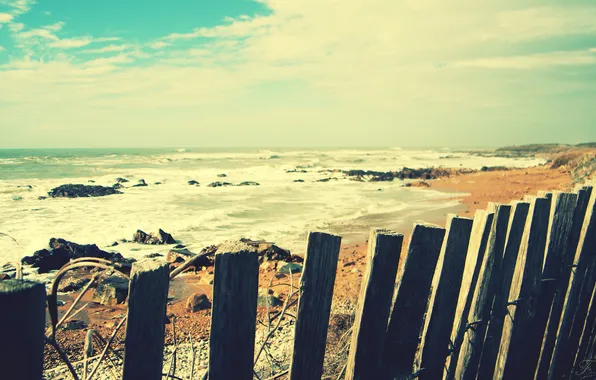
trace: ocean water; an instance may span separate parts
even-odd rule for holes
[[[308,230],[327,230],[343,235],[345,241],[363,241],[371,227],[391,228],[400,232],[409,232],[412,221],[431,212],[450,212],[457,209],[458,201],[453,199],[454,195],[433,190],[402,187],[403,181],[355,183],[339,174],[320,172],[330,169],[398,170],[404,167],[419,168],[433,166],[476,168],[501,165],[523,167],[539,164],[541,160],[527,159],[489,158],[443,150],[405,150],[395,148],[367,150],[341,149],[318,150],[306,149],[265,150],[251,149],[143,149],[43,150],[0,150],[0,231],[13,237],[17,242],[0,235],[0,263],[19,259],[47,246],[50,237],[59,237],[83,244],[94,243],[103,248],[114,241],[131,238],[137,228],[152,233],[162,228],[195,252],[207,245],[244,237],[272,241],[297,253],[303,253]],[[52,188],[69,183],[113,185],[117,176],[130,179],[120,195],[92,198],[38,200]],[[135,244],[123,244],[113,248],[128,257],[140,257],[151,252],[166,253],[169,247],[143,246]],[[257,181],[261,186],[209,188],[208,184],[216,181],[227,181],[235,184],[245,181]],[[150,186],[131,188],[140,179],[144,179]],[[338,177],[328,182],[315,182],[325,177]],[[187,185],[188,180],[200,181],[200,186]],[[286,172],[297,168],[308,172]],[[226,174],[227,178],[220,178],[217,174]]]

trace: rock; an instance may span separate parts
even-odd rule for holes
[[[67,322],[66,322],[64,326],[64,330],[81,330],[87,328],[87,324],[84,321],[80,320],[71,320]]]
[[[407,183],[401,186],[404,187],[411,187],[426,188],[431,186],[430,184],[424,181],[416,181],[408,183]]]
[[[292,181],[294,182],[301,183],[305,182],[305,181],[301,179],[297,179],[297,180]]]
[[[112,188],[118,190],[124,188],[124,186],[122,184],[118,183],[117,183],[113,185]]]
[[[58,290],[60,292],[70,292],[77,291],[83,288],[91,280],[88,278],[81,278],[71,277],[61,281]]]
[[[119,177],[117,178],[116,179],[117,183],[126,183],[130,181],[124,178]]]
[[[257,248],[257,252],[259,256],[265,256],[269,260],[285,260],[289,259],[291,255],[290,251],[279,247],[274,244],[268,243],[260,243]]]
[[[343,263],[343,267],[353,266],[357,264],[356,263],[355,261],[348,261],[350,262],[345,262]]]
[[[133,242],[144,244],[154,245],[163,244],[175,244],[176,242],[172,235],[166,232],[159,228],[159,237],[152,234],[148,234],[141,230],[137,230],[137,231],[133,236]]]
[[[170,263],[182,263],[189,259],[190,258],[196,256],[196,254],[186,249],[173,249],[168,252],[167,257],[167,262]]]
[[[338,180],[338,178],[332,177],[328,178],[324,178],[314,181],[317,182],[328,182],[332,180]]]
[[[19,201],[23,199],[22,197],[17,195],[13,195],[12,198],[13,201]]]
[[[137,184],[133,185],[133,187],[144,187],[148,186],[144,179],[140,179]]]
[[[202,310],[211,308],[211,303],[205,293],[195,293],[188,297],[186,304],[186,310],[189,312],[196,312]]]
[[[166,232],[161,229],[158,230],[158,231],[162,244],[175,244],[176,242],[172,235]]]
[[[279,269],[279,272],[284,274],[288,274],[292,273],[293,274],[302,272],[302,265],[294,263],[288,263]]]
[[[94,183],[97,181],[93,180],[88,180],[88,183]]]
[[[48,198],[45,196],[40,196],[39,195],[38,200],[45,200]]]
[[[218,182],[213,182],[208,185],[208,187],[218,187],[231,186],[234,184],[227,182],[222,182],[216,181]]]
[[[112,276],[106,279],[98,285],[93,296],[93,301],[108,306],[112,306],[123,303],[126,299],[128,294],[128,281],[122,277]]]
[[[97,197],[110,195],[117,194],[123,194],[112,187],[98,186],[91,186],[79,184],[65,184],[67,185],[62,185],[51,190],[48,195],[53,198],[66,198],[89,197]]]
[[[282,305],[283,303],[273,292],[269,290],[264,288],[260,288],[258,292],[257,305],[258,306],[265,306],[274,307]]]
[[[108,246],[111,247],[117,246],[120,244],[116,241],[115,241]]]
[[[5,273],[0,273],[0,281],[5,280],[11,279],[11,276]]]
[[[227,174],[221,173],[223,174],[218,174],[217,177],[223,178],[227,177]]]
[[[145,254],[144,258],[154,258],[163,257],[163,255],[159,253],[151,253],[146,255]]]
[[[178,244],[173,247],[175,249],[180,249],[185,248],[185,245],[181,244]]]
[[[163,183],[161,182],[157,181],[159,182],[154,182],[154,185],[160,185]]]
[[[236,186],[260,186],[260,183],[252,181],[245,181],[240,183]]]
[[[35,268],[38,268],[38,273],[41,274],[48,273],[51,271],[60,269],[63,266],[70,261],[69,253],[64,250],[60,250],[56,251],[54,250],[50,251],[46,249],[41,250],[37,251],[32,256],[28,256],[24,257],[21,261],[22,264],[31,265]]]
[[[194,180],[190,180],[186,183],[188,183],[188,185],[200,185],[200,183],[198,181]]]

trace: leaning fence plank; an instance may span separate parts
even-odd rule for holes
[[[580,237],[586,213],[591,196],[592,191],[592,187],[586,187],[577,192],[578,197],[574,211],[572,224],[564,258],[563,270],[561,278],[553,304],[542,345],[539,364],[534,378],[538,380],[546,379],[547,377],[563,311],[574,260]]]
[[[580,342],[575,361],[574,368],[576,371],[579,370],[581,371],[581,367],[584,365],[584,361],[591,361],[592,358],[587,356],[587,351],[594,334],[596,326],[596,288],[594,288],[591,299],[587,317],[584,325]]]
[[[535,198],[531,203],[528,217],[513,278],[509,295],[508,313],[504,321],[500,347],[495,370],[494,379],[527,379],[533,376],[534,367],[526,362],[524,349],[528,330],[533,319],[537,304],[541,281],[541,277],[548,230],[550,207],[550,201],[546,198]]]
[[[573,220],[574,209],[577,202],[577,194],[556,192],[552,197],[546,249],[541,279],[540,292],[534,317],[528,328],[526,342],[524,347],[525,365],[532,368],[530,372],[533,376],[537,366],[549,317],[556,293],[559,289],[564,270],[566,252]]]
[[[467,318],[466,330],[462,344],[455,372],[455,379],[471,380],[476,378],[483,343],[489,318],[502,260],[506,241],[511,205],[495,205],[495,216],[491,228],[487,250],[483,258],[479,277]]]
[[[297,318],[295,328],[294,349],[290,369],[290,379],[297,380],[320,379],[322,374],[327,332],[328,326],[339,252],[340,251],[341,237],[319,232],[312,232],[309,236],[304,266],[300,282],[301,295],[299,301]]]
[[[432,279],[445,234],[445,229],[433,225],[423,224],[416,224],[413,230],[403,268],[398,280],[398,286],[385,339],[381,361],[381,379],[407,379],[411,378],[416,353],[419,342]]]
[[[579,343],[575,341],[575,332],[578,328],[578,322],[583,324],[587,311],[587,303],[590,297],[585,295],[591,292],[593,284],[592,272],[596,255],[596,192],[592,192],[590,202],[585,217],[574,260],[574,270],[572,270],[564,308],[550,365],[548,379],[561,379],[568,375],[573,364],[575,352]]]
[[[482,354],[479,365],[477,379],[488,379],[492,378],[494,372],[502,334],[504,319],[508,312],[507,308],[508,298],[518,256],[529,210],[530,204],[526,202],[512,202],[512,210],[508,229],[507,236],[499,278],[496,282],[494,301],[486,336],[482,349]]]
[[[448,380],[454,379],[455,369],[459,353],[459,349],[466,329],[467,321],[467,316],[471,306],[473,294],[478,280],[482,262],[486,249],[493,219],[494,213],[483,210],[477,210],[474,217],[470,243],[467,251],[461,287],[457,303],[455,317],[451,335],[452,349],[447,361],[447,367],[445,378]]]
[[[363,278],[355,320],[352,330],[352,339],[346,369],[346,380],[358,379],[364,380],[378,377],[380,356],[382,351],[383,339],[386,331],[403,239],[403,235],[384,230],[371,230],[368,249],[368,266]]]
[[[132,267],[128,301],[128,312],[124,350],[123,380],[142,379],[162,379],[162,368],[165,327],[166,307],[169,284],[169,270],[167,264],[154,259],[146,259],[134,263]]]
[[[3,342],[0,346],[0,377],[7,379],[37,380],[42,378],[44,351],[44,339],[46,294],[44,284],[25,280],[11,280],[0,281],[0,304],[2,308],[0,315],[0,336]]]
[[[432,282],[432,290],[429,301],[429,305],[422,335],[419,363],[419,378],[423,380],[442,379],[446,360],[450,352],[450,335],[453,325],[464,269],[473,223],[472,219],[450,216],[447,222],[446,231],[446,237],[443,242],[437,265]]]
[[[254,248],[239,242],[226,242],[219,247],[215,257],[212,311],[211,319],[209,365],[209,380],[237,379],[242,380],[249,380],[253,378],[253,368],[256,316],[258,288],[258,256]]]

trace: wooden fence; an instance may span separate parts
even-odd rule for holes
[[[449,215],[445,228],[426,224],[415,224],[407,249],[402,253],[403,235],[384,230],[371,230],[367,257],[368,265],[363,277],[344,378],[350,380],[429,379],[543,379],[552,380],[580,378],[580,369],[596,357],[596,195],[590,186],[573,193],[546,192],[506,205],[490,204],[487,210],[477,211],[473,219]],[[245,244],[222,246],[216,254],[210,344],[209,380],[252,379],[259,270],[256,252]],[[291,380],[313,380],[321,378],[341,237],[314,231],[309,237],[301,281],[292,358],[287,375]],[[168,267],[153,260],[134,263],[130,279],[123,375],[124,379],[161,379],[164,342],[164,321],[168,289]],[[0,281],[0,374],[7,379],[41,379],[46,300],[44,286],[25,280]]]

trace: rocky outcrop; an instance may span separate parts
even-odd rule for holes
[[[137,184],[136,184],[131,187],[145,187],[149,185],[145,182],[145,180],[144,179],[140,179]]]
[[[137,230],[137,231],[133,236],[133,242],[144,244],[154,245],[167,244],[175,244],[176,242],[172,235],[166,232],[159,228],[158,235],[152,234],[148,234],[141,230]]]
[[[125,183],[129,182],[129,180],[125,178],[118,177],[117,179],[116,177],[116,182],[119,183]]]
[[[97,186],[91,186],[79,184],[65,184],[67,185],[62,185],[53,189],[48,192],[48,195],[53,198],[67,198],[90,197],[97,197],[110,195],[117,194],[123,194],[113,187]]]
[[[93,296],[93,301],[107,306],[112,306],[124,303],[128,295],[128,281],[122,277],[112,276],[107,278],[98,285]]]
[[[197,186],[201,184],[198,181],[194,180],[190,180],[186,183],[188,183],[188,185],[197,185]]]
[[[212,187],[212,188],[216,187],[233,186],[233,184],[228,182],[223,182],[217,181],[209,184],[208,187]]]
[[[118,183],[117,183],[113,185],[112,188],[118,190],[124,188],[124,186],[122,184]]]
[[[260,186],[260,183],[252,181],[245,181],[240,183],[236,186]]]
[[[189,312],[198,312],[198,311],[211,308],[211,303],[205,293],[195,293],[188,297],[186,304],[186,310]]]

